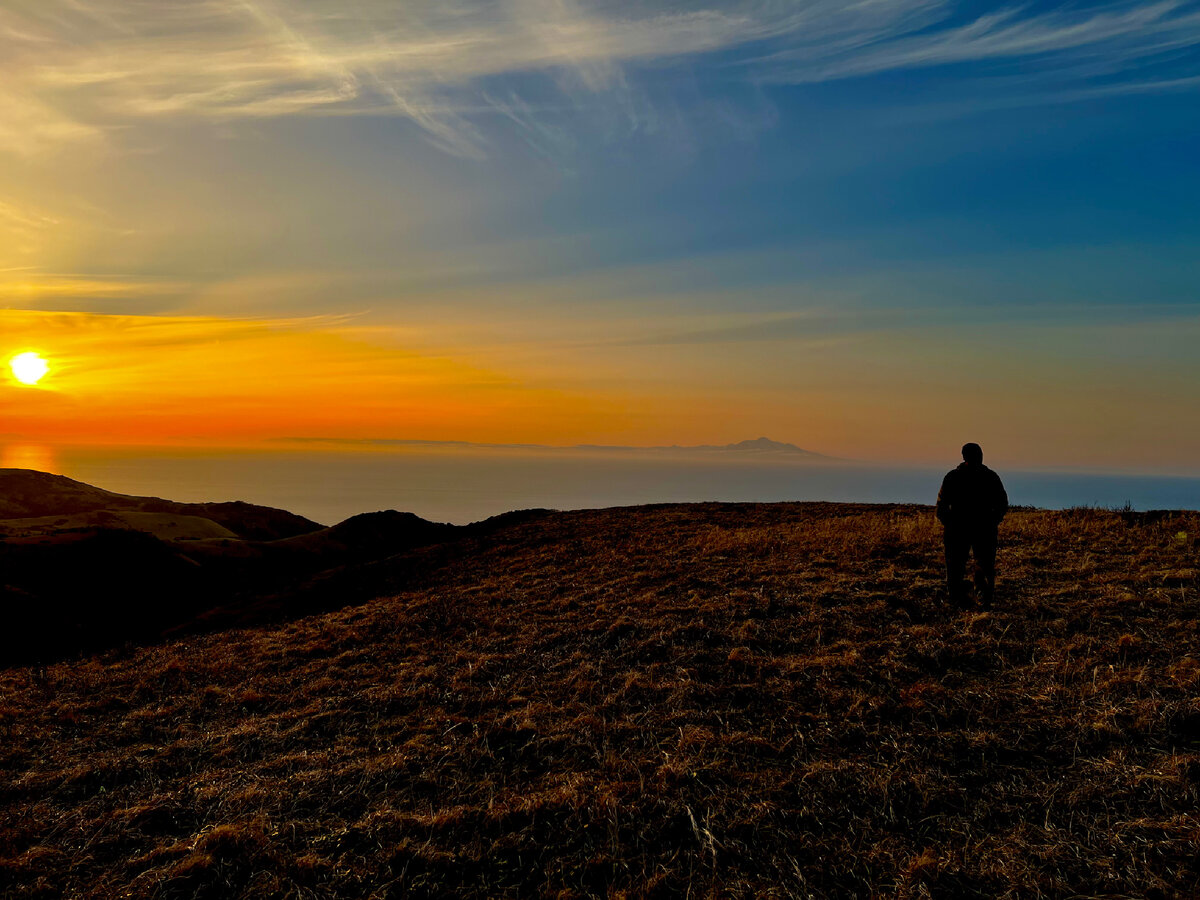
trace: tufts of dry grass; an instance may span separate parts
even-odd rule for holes
[[[1196,538],[1200,515],[1016,510],[1004,526],[996,609],[959,612],[943,608],[939,535],[928,508],[816,504],[704,505],[567,513],[521,522],[466,543],[425,548],[390,563],[396,595],[284,625],[253,628],[0,675],[0,897],[34,897],[817,896],[1187,896],[1200,891],[1200,697]]]

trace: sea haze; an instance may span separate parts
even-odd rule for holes
[[[430,520],[464,524],[510,510],[539,507],[559,509],[595,508],[665,502],[724,501],[833,501],[933,503],[945,468],[884,466],[835,460],[815,460],[785,453],[656,452],[449,447],[426,445],[364,450],[190,451],[155,449],[8,448],[3,464],[46,469],[111,491],[191,502],[237,500],[283,508],[329,525],[359,513],[384,509],[408,510]],[[1001,469],[1012,503],[1047,508],[1082,506],[1200,509],[1200,478],[1009,470]]]

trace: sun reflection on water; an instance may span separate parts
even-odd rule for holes
[[[46,472],[57,473],[58,465],[54,448],[46,445],[29,443],[11,443],[0,446],[0,468],[13,468],[30,469]]]

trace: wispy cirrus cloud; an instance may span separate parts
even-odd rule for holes
[[[950,0],[727,2],[700,7],[563,0],[415,0],[411,2],[308,0],[286,3],[269,0],[47,0],[0,9],[0,50],[8,72],[0,95],[0,137],[10,150],[31,155],[53,145],[93,137],[137,120],[182,116],[230,119],[312,115],[392,115],[412,120],[438,145],[461,156],[486,153],[488,121],[508,120],[542,146],[559,138],[548,121],[558,112],[635,95],[640,74],[653,67],[714,64],[714,77],[752,82],[813,83],[921,68],[1007,63],[1020,65],[1028,78],[1047,78],[1057,89],[1127,92],[1184,84],[1200,70],[1200,4],[1186,0],[1121,3],[1038,12],[1007,5],[979,15]],[[530,75],[550,85],[529,93]],[[954,78],[980,78],[987,72],[958,72]],[[526,81],[497,86],[498,78]]]
[[[849,26],[832,41],[810,42],[784,48],[757,61],[773,67],[768,77],[787,82],[821,81],[862,76],[891,71],[985,61],[1010,60],[1045,71],[1076,67],[1085,62],[1102,62],[1101,68],[1123,69],[1169,53],[1200,46],[1200,7],[1193,3],[1168,0],[1164,2],[1127,4],[1096,9],[1056,10],[1032,15],[1021,7],[1007,7],[956,23],[951,4],[938,4],[942,17],[937,25],[905,33],[882,33]]]
[[[369,2],[351,5],[313,0],[286,5],[257,0],[201,0],[186,4],[81,0],[0,12],[0,48],[16,64],[23,116],[34,117],[38,103],[62,115],[41,114],[43,133],[66,132],[72,106],[80,110],[80,135],[97,127],[87,119],[158,117],[182,114],[223,117],[270,117],[312,112],[394,114],[414,120],[448,149],[464,154],[479,153],[480,138],[469,117],[488,101],[465,88],[491,76],[551,71],[584,91],[599,92],[619,83],[621,63],[700,53],[729,45],[748,23],[713,9],[622,19],[564,0],[518,0],[502,4]]]
[[[18,252],[22,253],[37,246],[36,238],[58,224],[58,219],[51,215],[38,210],[34,210],[0,200],[0,230],[15,247]]]

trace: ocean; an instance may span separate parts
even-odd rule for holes
[[[359,513],[387,509],[407,510],[430,520],[463,524],[511,510],[531,508],[579,509],[667,502],[724,501],[832,501],[933,503],[944,472],[951,467],[902,467],[840,462],[809,462],[734,454],[640,453],[617,451],[410,448],[363,451],[225,451],[146,448],[53,448],[23,444],[0,448],[0,465],[48,470],[112,491],[194,502],[240,500],[287,509],[328,525]],[[1013,504],[1052,508],[1079,506],[1200,509],[1200,478],[1094,473],[1008,470],[998,465]]]

